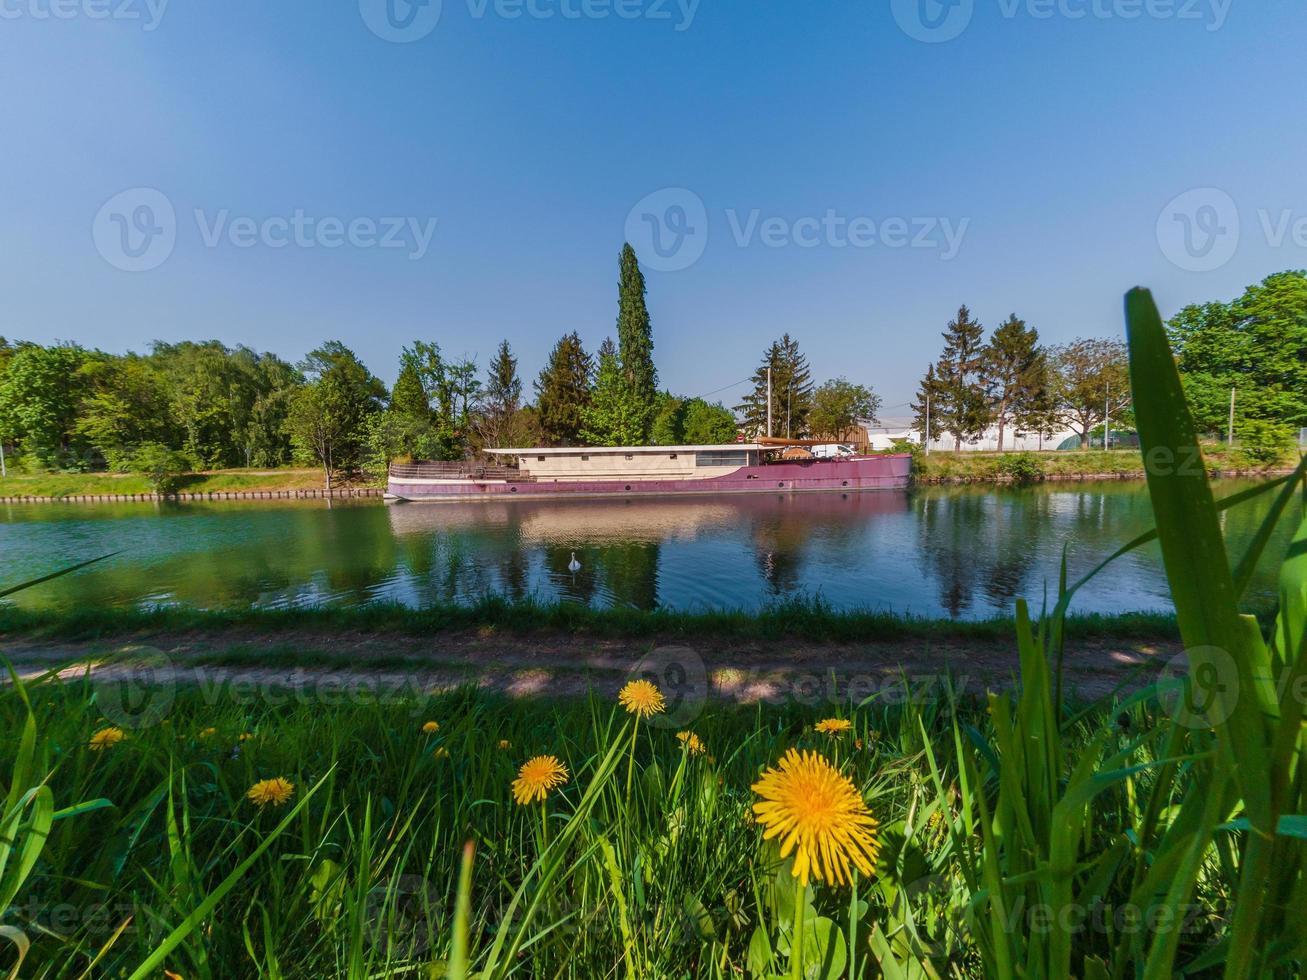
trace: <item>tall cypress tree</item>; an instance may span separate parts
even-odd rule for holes
[[[539,425],[544,439],[551,444],[572,445],[579,440],[584,411],[590,400],[590,381],[593,368],[590,356],[585,352],[579,335],[575,331],[561,338],[552,351],[545,367],[534,384]]]
[[[657,392],[657,373],[653,360],[652,328],[645,297],[646,287],[636,254],[630,244],[625,243],[620,255],[619,308],[617,323],[617,359],[621,374],[634,406],[640,410],[638,443],[647,441],[653,417]]]

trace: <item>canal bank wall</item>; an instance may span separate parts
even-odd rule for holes
[[[1028,484],[1051,482],[1079,482],[1144,481],[1147,475],[1141,470],[1125,472],[1045,473],[1033,479],[1026,480],[1006,475],[960,475],[914,476],[913,483],[918,486],[967,485],[1001,485]],[[1271,479],[1290,475],[1295,472],[1293,468],[1259,469],[1211,469],[1207,474],[1210,479]]]
[[[37,503],[113,503],[136,502],[192,502],[234,500],[305,499],[336,499],[382,497],[385,492],[382,488],[362,488],[277,490],[179,492],[171,494],[144,493],[132,494],[68,494],[52,496],[19,495],[11,496],[0,496],[0,503],[18,504]]]

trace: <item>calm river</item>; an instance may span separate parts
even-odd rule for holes
[[[486,594],[573,600],[601,606],[755,609],[789,597],[820,596],[832,605],[974,620],[1010,611],[1014,597],[1026,596],[1037,609],[1046,590],[1055,594],[1061,548],[1067,545],[1072,579],[1152,522],[1143,484],[1046,484],[1031,489],[925,488],[909,492],[752,497],[456,504],[265,502],[210,504],[0,505],[0,586],[37,576],[65,564],[115,550],[122,553],[104,564],[13,597],[22,604],[51,608],[177,604],[211,608],[398,602],[413,606],[472,600]],[[1122,558],[1080,593],[1073,610],[1103,613],[1170,609],[1156,547]],[[1236,549],[1248,540],[1269,503],[1269,495],[1225,515],[1227,537]],[[1275,593],[1273,561],[1256,578],[1250,599],[1263,602]],[[1291,532],[1286,521],[1271,548],[1272,558],[1282,556]],[[583,567],[575,575],[567,569],[573,550]],[[1217,492],[1223,495],[1247,484],[1226,483]]]

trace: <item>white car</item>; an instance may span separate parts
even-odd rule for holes
[[[852,446],[844,444],[825,444],[808,447],[814,457],[819,458],[829,459],[853,456],[858,455]]]

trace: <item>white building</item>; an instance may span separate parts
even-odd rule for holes
[[[1004,430],[1003,451],[1055,451],[1065,440],[1077,436],[1071,429],[1060,430],[1049,437],[1042,438],[1036,434],[1026,434],[1009,427]],[[916,444],[921,444],[921,434],[915,429],[905,425],[893,426],[864,426],[870,448],[874,450],[889,450],[896,441],[906,441]],[[991,426],[974,442],[962,441],[961,451],[996,451],[998,447],[998,426]],[[954,441],[951,436],[931,441],[930,451],[954,451]]]

